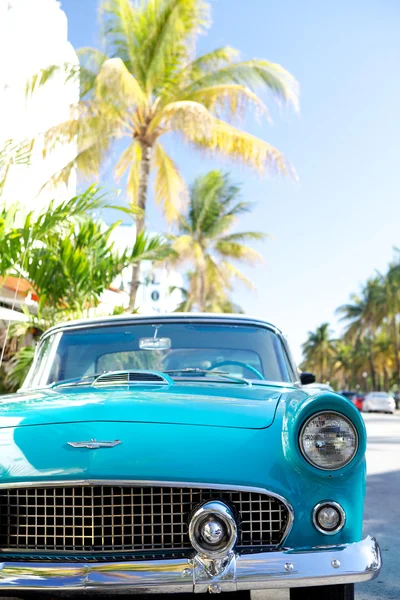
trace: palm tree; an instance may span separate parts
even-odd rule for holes
[[[208,313],[234,313],[238,314],[244,312],[240,306],[230,300],[227,290],[218,288],[218,285],[215,289],[208,285],[204,309]],[[188,287],[172,287],[170,291],[179,290],[182,300],[175,310],[175,312],[192,312],[196,307],[196,287],[194,284],[196,280],[196,273],[192,272],[188,272],[186,275],[188,282]]]
[[[395,367],[395,379],[398,386],[400,386],[400,345],[399,332],[398,315],[400,311],[400,263],[398,259],[389,265],[389,269],[384,279],[384,284],[386,299],[387,317],[390,323],[391,334],[394,351]]]
[[[304,367],[315,371],[318,381],[325,382],[329,376],[329,372],[333,365],[336,353],[336,341],[331,338],[331,332],[329,323],[323,323],[313,332],[309,331],[307,340],[302,347],[304,358]]]
[[[373,388],[376,389],[377,383],[376,369],[374,359],[374,343],[377,330],[379,326],[383,321],[386,315],[386,302],[384,285],[380,276],[375,276],[367,281],[361,291],[361,295],[352,294],[351,298],[352,302],[339,307],[336,312],[341,316],[341,320],[347,321],[348,325],[344,337],[348,342],[353,343],[357,340],[365,341],[369,348],[369,367]]]
[[[298,89],[296,80],[280,65],[257,59],[237,61],[238,53],[230,47],[221,47],[202,56],[195,56],[196,40],[209,24],[209,6],[202,0],[148,0],[133,2],[129,0],[102,0],[100,13],[105,52],[88,47],[80,50],[80,68],[65,66],[67,78],[79,75],[81,82],[81,100],[74,109],[70,120],[46,133],[47,148],[51,149],[61,139],[78,141],[78,156],[56,175],[56,179],[68,179],[72,168],[76,166],[86,176],[97,175],[101,166],[114,147],[119,156],[115,171],[117,177],[126,176],[128,198],[137,209],[137,233],[144,229],[150,171],[155,168],[155,199],[162,206],[169,221],[178,218],[186,197],[186,188],[176,165],[160,140],[171,132],[203,153],[225,155],[260,171],[273,167],[278,171],[287,172],[287,166],[281,153],[268,143],[233,126],[232,119],[243,116],[247,108],[254,108],[259,114],[268,116],[267,108],[255,92],[257,88],[266,88],[279,100],[297,107]],[[40,73],[29,84],[28,89],[35,89],[49,79],[57,69],[53,66]],[[140,262],[133,267],[130,301],[133,308],[139,284]]]
[[[218,170],[214,170],[195,180],[191,188],[188,211],[179,218],[179,235],[171,237],[175,263],[190,263],[192,270],[189,281],[189,299],[191,308],[204,311],[213,299],[224,304],[228,300],[226,293],[230,290],[233,279],[237,279],[252,287],[251,283],[242,273],[234,263],[241,262],[254,263],[262,258],[258,253],[243,242],[264,240],[266,234],[258,232],[243,232],[229,233],[238,217],[249,210],[251,204],[238,200],[239,188],[230,182],[229,176]]]

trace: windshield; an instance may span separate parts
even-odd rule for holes
[[[154,324],[117,324],[62,331],[46,337],[41,344],[35,362],[23,387],[42,387],[69,379],[80,378],[109,371],[130,370],[141,370],[170,371],[173,378],[191,378],[197,375],[194,370],[202,371],[215,370],[237,377],[260,381],[293,382],[291,368],[280,338],[272,331],[261,326],[228,324],[182,323]],[[157,348],[157,343],[152,345],[153,339],[160,340],[162,348]],[[192,373],[179,371],[194,369]]]

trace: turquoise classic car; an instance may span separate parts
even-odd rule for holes
[[[243,316],[179,314],[153,317],[128,316],[73,322],[51,328],[41,339],[32,368],[20,393],[0,398],[0,595],[36,591],[39,598],[57,591],[76,593],[226,593],[232,598],[249,598],[252,589],[290,588],[290,600],[352,600],[355,582],[371,580],[380,572],[381,558],[378,543],[371,537],[362,538],[366,436],[361,414],[346,398],[328,391],[310,395],[300,384],[312,381],[310,373],[299,377],[282,333],[269,323]]]

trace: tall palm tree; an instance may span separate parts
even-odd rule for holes
[[[400,312],[400,262],[399,259],[390,264],[388,271],[384,279],[384,286],[386,298],[387,316],[390,323],[391,334],[394,351],[394,357],[396,370],[395,379],[398,386],[400,386],[400,345],[399,332],[398,315]]]
[[[308,337],[302,348],[304,359],[304,365],[308,368],[314,370],[319,381],[324,382],[328,379],[330,370],[333,366],[336,353],[335,347],[336,343],[331,337],[331,332],[329,323],[322,323],[314,332],[308,331]]]
[[[238,200],[239,188],[230,182],[229,176],[218,170],[214,170],[195,180],[191,188],[188,211],[179,218],[179,235],[172,237],[172,247],[175,252],[174,262],[189,263],[192,269],[189,294],[191,307],[204,312],[211,297],[227,300],[226,293],[230,290],[233,279],[237,279],[251,287],[251,283],[238,268],[235,263],[246,262],[251,264],[261,259],[260,254],[243,242],[265,239],[266,234],[254,231],[230,233],[231,229],[238,217],[249,210],[250,203]]]
[[[369,349],[369,365],[371,378],[373,387],[376,388],[377,384],[377,378],[374,351],[374,343],[377,330],[384,319],[386,315],[386,305],[385,290],[381,276],[375,276],[367,281],[365,285],[362,289],[360,295],[353,294],[351,297],[352,302],[339,307],[336,312],[341,316],[341,320],[347,321],[348,325],[344,336],[347,341],[355,343],[356,339],[367,342]]]
[[[126,176],[128,195],[132,204],[138,208],[137,231],[141,232],[144,228],[150,171],[155,167],[155,199],[163,207],[168,220],[177,219],[186,196],[186,188],[176,165],[160,141],[165,134],[172,133],[198,150],[212,155],[220,153],[261,171],[271,167],[283,172],[287,169],[282,153],[268,143],[233,126],[232,119],[242,116],[249,107],[269,117],[266,107],[255,91],[258,87],[267,89],[279,100],[297,107],[298,87],[295,79],[280,65],[257,59],[237,61],[238,53],[230,47],[219,48],[200,56],[195,56],[196,40],[209,24],[209,6],[202,0],[102,0],[100,13],[105,52],[90,48],[81,49],[79,74],[81,82],[81,100],[74,109],[71,119],[46,134],[47,147],[51,149],[60,139],[77,141],[79,150],[76,158],[55,177],[65,179],[76,165],[84,175],[96,175],[112,148],[120,154],[116,166],[116,177]],[[35,89],[55,73],[57,67],[50,67],[33,79],[28,88]],[[139,280],[140,263],[133,267],[131,290],[131,306],[135,301]],[[77,76],[76,67],[65,66],[67,77]]]

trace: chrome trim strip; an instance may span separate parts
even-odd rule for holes
[[[244,315],[205,313],[171,313],[173,314],[155,315],[130,315],[102,317],[91,319],[84,319],[59,323],[53,326],[43,333],[40,339],[40,342],[49,335],[61,330],[73,330],[97,326],[101,327],[119,324],[124,325],[131,323],[148,323],[153,324],[157,322],[172,322],[199,323],[209,322],[234,324],[236,323],[261,325],[269,329],[278,334],[283,335],[282,331],[273,324],[258,318]]]
[[[317,530],[325,535],[334,535],[340,532],[343,528],[346,522],[346,514],[342,506],[336,502],[331,500],[327,500],[318,503],[314,508],[312,514],[313,524]],[[319,509],[324,506],[332,506],[337,509],[341,517],[341,520],[339,525],[336,529],[332,530],[328,530],[324,529],[319,525],[316,517]]]
[[[233,555],[215,571],[210,564],[204,564],[197,555],[193,559],[140,561],[115,563],[54,563],[40,562],[30,563],[4,562],[0,564],[0,590],[55,590],[125,592],[133,594],[146,593],[164,593],[249,590],[316,586],[359,582],[374,579],[379,573],[382,564],[379,546],[374,538],[368,537],[362,541],[352,544],[299,551],[290,550],[246,555]]]
[[[281,543],[277,548],[282,547],[292,528],[294,520],[294,511],[292,506],[287,499],[280,495],[265,488],[248,486],[219,484],[215,484],[196,482],[163,481],[155,480],[140,480],[87,479],[79,480],[32,481],[22,482],[0,483],[0,489],[24,488],[25,487],[53,487],[96,486],[107,485],[111,486],[152,487],[195,488],[199,489],[204,488],[225,491],[252,492],[270,496],[282,502],[288,510],[288,521],[285,530],[282,535]],[[2,548],[0,550],[5,552],[10,550]],[[16,553],[14,548],[13,553]]]

